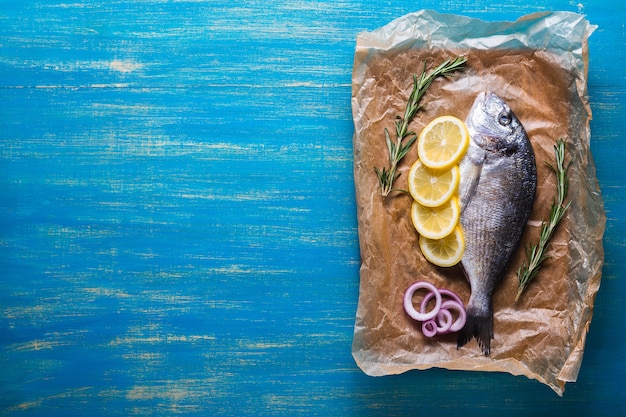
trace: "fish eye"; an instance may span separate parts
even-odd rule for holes
[[[504,126],[508,125],[511,123],[512,119],[510,112],[504,111],[499,114],[498,119],[499,124],[503,125]]]

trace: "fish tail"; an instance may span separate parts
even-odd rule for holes
[[[457,339],[457,349],[463,346],[467,343],[475,336],[478,344],[486,357],[490,354],[490,343],[493,338],[493,314],[492,309],[479,309],[472,306],[468,306],[466,314],[466,322],[463,328],[459,331]]]

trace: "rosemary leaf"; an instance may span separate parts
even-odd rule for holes
[[[522,265],[517,272],[519,284],[515,301],[517,302],[523,292],[537,275],[542,263],[550,257],[545,254],[548,244],[556,228],[570,206],[571,202],[564,203],[568,192],[569,183],[567,175],[568,170],[571,163],[565,164],[565,143],[563,139],[558,139],[554,147],[555,153],[555,165],[548,164],[555,174],[557,180],[556,189],[556,199],[552,204],[550,212],[550,218],[548,222],[543,222],[541,230],[538,244],[534,245],[527,249],[527,255],[528,261],[524,261]]]
[[[386,128],[384,130],[387,147],[389,154],[389,167],[378,168],[374,168],[376,174],[378,178],[382,196],[386,198],[393,189],[393,183],[399,175],[397,172],[398,165],[402,159],[409,151],[417,137],[416,133],[408,130],[408,125],[412,121],[416,114],[422,107],[419,103],[428,88],[436,78],[441,76],[446,77],[461,68],[468,59],[459,56],[453,59],[448,59],[442,63],[428,74],[426,74],[426,63],[420,76],[413,74],[413,86],[404,113],[404,117],[397,116],[395,120],[395,129],[396,137],[394,142],[391,138],[389,132]]]

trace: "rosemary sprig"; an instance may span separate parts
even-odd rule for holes
[[[529,260],[528,264],[524,262],[517,272],[519,283],[518,289],[515,301],[518,301],[522,293],[536,276],[543,261],[549,258],[545,253],[546,248],[555,230],[572,201],[565,203],[566,196],[567,198],[569,182],[567,174],[571,161],[565,165],[565,143],[563,139],[559,139],[554,146],[555,154],[555,166],[548,164],[555,174],[557,181],[556,187],[557,191],[556,201],[552,203],[549,222],[543,222],[538,244],[527,248],[527,256]]]
[[[402,158],[406,155],[417,138],[417,133],[408,130],[408,126],[416,114],[422,107],[419,103],[428,88],[435,79],[441,76],[445,77],[462,67],[467,60],[465,57],[457,57],[445,61],[427,75],[426,72],[426,63],[419,78],[414,73],[413,78],[413,88],[408,100],[404,115],[403,117],[397,116],[395,122],[395,141],[392,141],[390,134],[387,128],[384,129],[386,143],[389,155],[389,167],[378,168],[374,168],[380,184],[382,197],[387,197],[393,189],[393,183],[398,176],[397,171],[397,167]]]

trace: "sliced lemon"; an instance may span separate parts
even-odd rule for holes
[[[452,116],[441,116],[430,122],[420,133],[417,143],[419,157],[425,166],[435,169],[448,169],[458,163],[466,152],[469,145],[469,132],[464,122],[457,118]]]
[[[450,267],[456,265],[462,259],[465,248],[464,236],[460,226],[456,226],[452,233],[441,239],[430,239],[420,235],[419,240],[419,245],[423,255],[430,262],[441,267]]]
[[[459,221],[460,215],[460,209],[457,196],[454,196],[442,205],[437,207],[427,207],[422,205],[415,201],[413,202],[411,210],[411,215],[414,226],[419,234],[430,239],[441,239],[453,232]]]
[[[409,172],[408,181],[408,185],[409,191],[415,201],[426,207],[436,207],[443,204],[452,197],[459,185],[460,175],[459,167],[456,165],[448,170],[434,170],[425,166],[419,159],[412,166]]]

